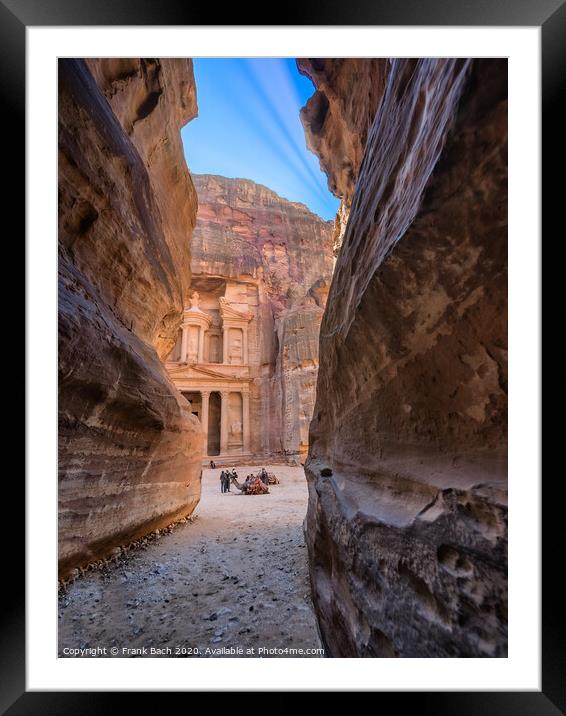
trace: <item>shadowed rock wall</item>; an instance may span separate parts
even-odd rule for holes
[[[112,547],[192,512],[199,499],[202,443],[198,423],[169,379],[160,360],[174,344],[190,280],[190,232],[196,219],[196,195],[184,160],[179,131],[197,112],[191,60],[61,60],[59,66],[59,556],[61,577],[71,569],[108,553]]]
[[[306,132],[307,147],[319,157],[321,169],[328,175],[328,186],[331,192],[342,200],[336,217],[334,231],[334,251],[337,255],[343,239],[355,187],[367,140],[367,136],[383,94],[386,80],[390,67],[390,61],[386,59],[297,59],[298,71],[311,78],[317,89],[299,113]]]
[[[362,117],[361,136],[366,132],[367,114],[380,94],[355,183],[349,216],[321,328],[320,365],[307,468],[309,499],[306,529],[314,599],[325,644],[333,656],[470,657],[507,655],[507,69],[505,60],[394,60],[384,65],[368,63],[368,83],[377,89],[371,100],[349,93],[349,62],[326,60],[319,90],[343,97],[343,106],[316,127],[318,137],[332,138]],[[339,192],[333,166],[347,162],[338,143],[335,149],[328,138],[321,161]],[[303,59],[301,64],[318,86],[318,68]],[[310,146],[322,146],[308,122],[304,122]]]

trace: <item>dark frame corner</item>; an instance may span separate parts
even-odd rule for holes
[[[313,0],[286,7],[284,24],[279,17],[269,24],[338,25],[420,25],[541,26],[542,51],[542,125],[547,137],[543,147],[543,179],[546,192],[543,223],[559,226],[563,221],[563,185],[555,179],[563,173],[564,139],[563,114],[559,109],[560,91],[563,87],[566,62],[566,0],[502,0],[492,3],[476,0],[356,0],[352,3],[317,3]],[[91,0],[80,2],[73,0],[0,0],[0,44],[3,60],[0,88],[2,107],[3,137],[20,150],[10,169],[10,177],[17,176],[8,184],[8,206],[17,206],[25,217],[25,165],[21,160],[25,152],[25,59],[27,26],[122,25],[214,25],[215,7],[194,7],[182,0],[141,3],[136,0]],[[377,697],[381,707],[394,696],[395,706],[412,704],[425,716],[506,716],[555,716],[566,712],[566,637],[563,630],[562,592],[555,583],[561,577],[559,569],[548,568],[543,573],[542,658],[542,692],[518,692],[380,693]],[[34,714],[94,714],[107,711],[117,700],[126,708],[132,708],[131,697],[143,698],[145,708],[149,699],[162,708],[164,694],[133,693],[29,692],[25,691],[25,628],[24,555],[10,548],[4,554],[4,575],[10,575],[13,588],[7,590],[8,602],[2,613],[2,632],[4,647],[0,652],[0,712],[15,716]],[[559,534],[563,520],[550,514],[552,495],[543,500],[543,543],[555,549],[561,544]],[[240,6],[223,13],[223,25],[261,24],[245,17]],[[23,521],[19,518],[16,528],[21,535]],[[23,504],[23,481],[19,488]]]

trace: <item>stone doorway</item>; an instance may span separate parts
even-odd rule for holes
[[[209,400],[208,432],[207,449],[207,454],[210,456],[215,456],[220,454],[221,397],[219,392],[211,392]]]

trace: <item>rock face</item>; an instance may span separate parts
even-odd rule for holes
[[[310,78],[317,88],[301,112],[301,119],[306,131],[307,147],[319,156],[321,168],[328,176],[328,184],[330,191],[342,200],[336,217],[334,239],[334,249],[336,256],[341,245],[354,193],[355,185],[364,153],[368,134],[384,91],[390,64],[388,59],[297,59],[298,70]]]
[[[193,175],[199,199],[197,223],[192,240],[192,262],[193,284],[204,301],[216,294],[230,298],[251,315],[248,339],[249,368],[251,453],[258,457],[286,458],[292,462],[306,457],[309,424],[312,416],[318,361],[318,341],[320,324],[333,269],[332,242],[332,225],[309,211],[304,205],[287,201],[265,187],[246,180],[204,175]]]
[[[190,279],[189,233],[196,217],[196,195],[185,163],[179,133],[180,127],[196,115],[196,96],[190,60],[88,60],[61,60],[59,67],[59,550],[60,576],[65,576],[70,569],[107,554],[112,547],[191,512],[199,500],[202,444],[197,423],[160,362],[174,344]]]
[[[331,144],[361,117],[360,136],[364,136],[376,95],[381,94],[355,181],[350,213],[321,328],[320,365],[308,460],[309,506],[305,525],[313,592],[323,638],[333,656],[466,657],[504,657],[507,652],[507,72],[505,60],[395,60],[385,65],[368,63],[367,82],[376,89],[374,96],[346,95],[349,62],[327,60],[318,90],[331,96],[327,105],[339,107],[317,129],[305,122],[310,145],[325,147],[321,159],[338,191],[342,180],[332,167],[349,162],[340,155],[344,143]],[[318,67],[301,60],[302,66],[318,85]],[[354,168],[360,162],[357,154],[350,161]]]

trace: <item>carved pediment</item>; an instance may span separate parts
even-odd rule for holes
[[[204,312],[197,308],[190,308],[184,310],[184,314],[183,321],[184,325],[204,325],[206,328],[211,325],[213,319],[210,315]]]
[[[229,373],[224,373],[211,369],[207,367],[199,366],[194,366],[191,368],[191,372],[194,373],[195,377],[200,376],[211,377],[219,379],[224,379],[228,378],[232,379],[237,376],[230,375]]]
[[[252,319],[252,315],[248,312],[242,312],[234,308],[230,303],[224,296],[219,298],[221,316],[224,319],[228,318],[234,320],[234,319],[243,321],[248,322]]]
[[[181,379],[203,378],[203,377],[224,380],[228,379],[233,380],[249,380],[248,376],[237,376],[229,372],[222,372],[200,365],[190,364],[186,364],[167,365],[168,372],[172,379]]]

